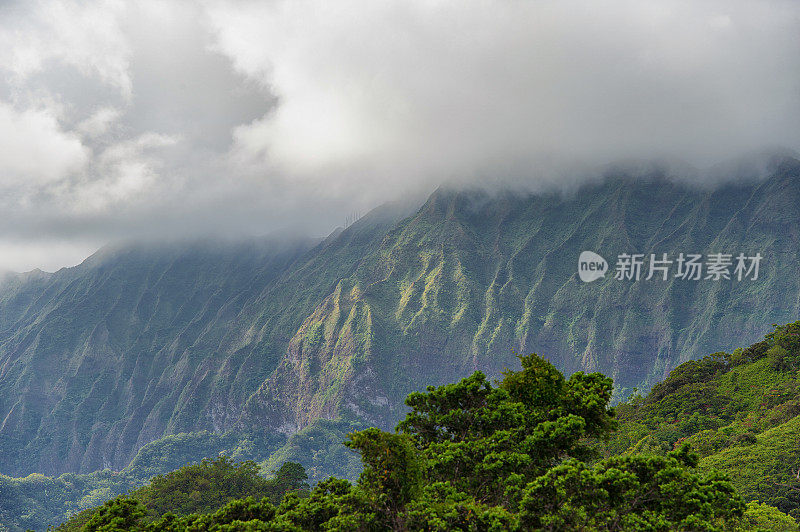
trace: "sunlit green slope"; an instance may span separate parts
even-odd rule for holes
[[[618,407],[620,430],[606,449],[607,454],[652,451],[662,453],[687,441],[701,456],[700,468],[724,471],[746,499],[764,502],[800,518],[800,402],[800,321],[778,328],[763,341],[730,354],[718,353],[698,361],[689,362],[675,369],[664,382],[656,385],[646,397],[638,397]]]

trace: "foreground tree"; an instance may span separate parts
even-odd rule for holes
[[[523,369],[518,372],[507,371],[497,387],[493,386],[480,371],[459,383],[436,388],[430,387],[426,393],[412,393],[405,402],[413,409],[398,427],[400,431],[411,436],[427,463],[429,480],[447,482],[459,491],[469,494],[481,503],[513,509],[518,504],[522,488],[569,456],[583,460],[595,456],[589,442],[607,436],[614,427],[613,410],[608,407],[612,392],[612,380],[598,373],[587,375],[577,372],[568,381],[547,361],[535,355],[521,358]]]
[[[598,461],[594,448],[617,427],[611,407],[612,380],[600,374],[575,373],[568,380],[547,361],[536,355],[521,358],[522,371],[506,371],[501,381],[492,383],[479,371],[460,382],[411,394],[406,401],[411,410],[394,435],[374,429],[352,434],[348,445],[361,453],[365,468],[359,482],[348,495],[361,501],[361,507],[344,505],[336,520],[346,516],[355,529],[432,530],[722,530],[740,518],[745,506],[728,481],[715,474],[704,475],[696,471],[697,457],[685,447],[664,457],[644,455]],[[358,514],[369,515],[368,521],[355,518]]]
[[[425,463],[424,481],[430,486],[420,497],[422,504],[407,505],[406,514],[393,517],[392,523],[402,523],[418,529],[503,529],[512,528],[554,530],[598,529],[603,530],[718,530],[742,515],[744,504],[724,478],[694,471],[698,458],[685,447],[665,457],[639,456],[596,461],[595,447],[617,427],[611,407],[612,380],[600,374],[575,373],[567,381],[553,365],[536,355],[521,357],[522,371],[506,371],[501,381],[493,386],[480,371],[458,383],[411,394],[406,401],[412,410],[397,428],[412,439]]]
[[[93,525],[122,524],[124,530],[364,530],[496,531],[507,530],[725,530],[740,525],[745,505],[727,480],[715,474],[704,475],[696,470],[697,458],[686,446],[665,456],[641,455],[598,460],[594,448],[617,427],[611,407],[612,380],[600,374],[575,373],[568,380],[547,361],[536,355],[521,357],[522,370],[505,372],[501,381],[492,383],[479,371],[460,382],[409,395],[406,402],[411,410],[393,434],[373,428],[351,434],[346,445],[361,454],[364,468],[357,484],[332,478],[317,485],[307,496],[296,490],[275,507],[267,499],[234,501],[213,514],[181,516],[170,514],[146,525],[134,506],[121,520],[109,508],[103,521],[93,520]],[[303,472],[287,471],[295,482],[302,482]]]
[[[569,459],[526,487],[521,507],[520,521],[524,528],[542,530],[718,530],[729,518],[741,515],[744,507],[730,483],[716,475],[703,476],[693,471],[698,461],[697,455],[690,453],[687,445],[665,456],[646,456],[616,457],[591,465]]]

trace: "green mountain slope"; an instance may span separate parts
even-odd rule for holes
[[[15,476],[125,468],[143,445],[167,435],[185,432],[293,434],[321,418],[388,426],[401,416],[405,394],[422,386],[455,381],[479,368],[494,375],[516,363],[511,350],[545,352],[561,371],[602,371],[613,377],[620,393],[661,380],[678,364],[712,351],[749,344],[764,333],[765,324],[788,321],[800,313],[800,251],[800,162],[786,159],[765,181],[730,184],[710,190],[674,183],[656,175],[632,177],[619,173],[568,194],[489,193],[440,189],[415,211],[399,205],[380,208],[317,245],[268,243],[125,247],[101,252],[78,267],[51,274],[35,273],[3,279],[0,291],[0,472]],[[594,250],[613,263],[619,253],[760,253],[765,257],[758,281],[616,281],[612,275],[588,285],[576,278],[577,258],[582,250]]]
[[[687,442],[701,455],[700,468],[724,471],[744,498],[767,503],[795,517],[800,517],[800,394],[800,321],[778,328],[763,340],[746,349],[737,349],[732,354],[720,353],[681,365],[673,371],[665,381],[656,385],[646,397],[639,396],[617,408],[621,428],[606,450],[607,454],[653,451],[663,453]]]
[[[248,242],[126,246],[102,250],[79,266],[50,274],[39,272],[5,277],[0,284],[0,473],[21,477],[33,472],[55,475],[65,472],[90,472],[108,467],[117,470],[124,468],[144,445],[168,434],[203,431],[219,432],[232,429],[246,400],[273,371],[285,352],[287,341],[318,302],[336,280],[353,269],[353,260],[339,249],[374,247],[385,232],[408,208],[395,204],[365,218],[360,225],[321,243],[267,240]],[[262,431],[270,427],[251,427],[246,430]]]
[[[235,347],[242,332],[234,327],[236,315],[253,290],[268,283],[309,246],[235,245],[221,248],[198,246],[175,250],[167,248],[145,249],[136,247],[102,252],[78,267],[47,276],[47,281],[19,282],[4,287],[2,304],[3,328],[0,343],[0,471],[13,474],[39,472],[50,474],[67,471],[88,472],[107,467],[122,469],[141,446],[167,433],[198,424],[214,429],[215,396],[222,394],[227,405],[244,402],[247,392],[270,374],[257,352],[241,353]]]

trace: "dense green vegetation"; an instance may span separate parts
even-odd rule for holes
[[[363,423],[346,422],[342,420],[320,420],[291,436],[254,434],[234,432],[217,434],[206,431],[170,435],[145,445],[126,468],[119,472],[104,470],[89,474],[64,474],[58,477],[47,477],[36,473],[23,478],[13,478],[0,475],[0,531],[5,530],[4,526],[12,530],[41,529],[61,523],[73,514],[96,506],[120,494],[144,485],[153,477],[171,472],[187,464],[200,462],[206,458],[224,456],[236,461],[250,460],[259,462],[260,471],[268,476],[279,470],[286,462],[300,462],[309,464],[309,481],[315,483],[334,475],[355,481],[362,468],[359,459],[342,444],[348,432],[364,427]]]
[[[665,381],[655,386],[646,397],[637,396],[617,407],[620,430],[604,449],[606,455],[646,452],[665,453],[684,444],[690,444],[700,455],[699,469],[725,471],[744,499],[768,504],[800,519],[800,382],[800,321],[775,328],[764,340],[744,349],[738,349],[731,353],[717,353],[701,360],[688,362],[673,370]]]
[[[186,464],[200,461],[206,458],[224,455],[238,461],[246,460],[261,461],[266,459],[286,441],[281,435],[259,433],[255,434],[239,432],[215,433],[207,431],[190,433],[182,433],[165,436],[142,447],[131,462],[121,472],[137,480],[145,481],[155,476],[173,471]],[[277,468],[273,467],[269,471]]]
[[[139,485],[137,481],[126,475],[107,470],[85,475],[68,473],[55,478],[37,474],[33,474],[23,478],[11,478],[0,474],[0,532],[34,529],[39,530],[62,521],[75,512],[98,505],[115,496]]]
[[[362,467],[358,456],[350,451],[343,443],[351,432],[368,427],[363,421],[327,420],[321,419],[290,436],[280,448],[260,463],[263,472],[276,471],[284,462],[297,462],[304,466],[310,482],[315,484],[332,476],[355,481],[360,474]]]
[[[304,493],[302,468],[290,465],[290,482],[280,485],[287,494],[279,504],[268,496],[257,499],[260,481],[253,463],[237,466],[226,460],[192,466],[153,481],[149,486],[114,500],[65,524],[60,529],[90,531],[157,530],[442,530],[727,530],[738,526],[745,530],[776,513],[773,508],[758,506],[746,507],[729,482],[717,473],[697,470],[698,457],[685,445],[665,455],[635,455],[598,459],[596,444],[608,438],[617,425],[611,407],[612,380],[600,374],[574,373],[568,380],[547,361],[532,354],[521,358],[522,370],[505,372],[501,381],[493,383],[479,371],[460,382],[409,395],[406,403],[411,410],[393,434],[373,428],[350,433],[346,445],[359,453],[364,467],[357,483],[331,478],[318,484],[310,493]],[[251,484],[236,481],[237,490],[252,492],[255,496],[231,501],[211,513],[208,508],[233,492],[223,490],[229,469],[245,473]],[[204,486],[211,493],[193,495],[192,490]],[[207,477],[210,469],[223,471],[212,480]]]
[[[224,456],[212,460],[204,460],[197,464],[188,465],[168,474],[156,476],[147,485],[132,491],[123,496],[108,501],[98,508],[85,510],[57,528],[61,531],[97,530],[102,522],[112,517],[134,518],[138,521],[153,522],[165,514],[180,515],[212,513],[229,502],[246,497],[252,497],[278,504],[286,493],[306,494],[308,486],[306,482],[307,476],[299,464],[286,462],[270,480],[260,476],[258,467],[253,461],[235,462]]]

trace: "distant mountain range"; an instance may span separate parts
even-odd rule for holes
[[[142,446],[169,433],[225,430],[294,433],[321,418],[355,419],[390,427],[401,417],[404,395],[423,386],[455,381],[478,368],[492,375],[515,365],[514,352],[539,352],[565,372],[601,370],[613,377],[620,395],[663,379],[678,363],[716,351],[754,343],[775,323],[794,321],[800,313],[800,161],[784,158],[765,180],[737,182],[706,189],[678,183],[660,176],[616,174],[568,193],[530,194],[439,189],[421,206],[385,205],[321,242],[261,240],[243,242],[134,245],[105,248],[78,266],[54,272],[5,275],[0,286],[0,472],[18,477],[33,472],[52,474],[124,468]],[[647,279],[647,259],[641,280],[614,279],[614,266],[620,254],[664,255],[673,261],[683,254],[727,254],[736,255],[762,256],[758,279],[689,280],[676,278],[677,264],[673,263],[667,280]],[[605,257],[610,267],[604,278],[587,284],[578,279],[578,256],[587,249]]]

